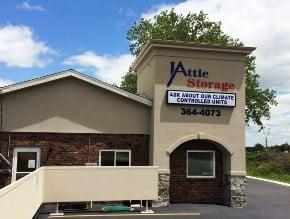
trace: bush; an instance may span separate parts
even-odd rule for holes
[[[251,152],[247,152],[246,154],[247,158],[247,174],[253,176],[254,176],[271,179],[290,183],[290,155],[285,153],[278,150],[268,148],[261,151],[259,151],[255,153]]]

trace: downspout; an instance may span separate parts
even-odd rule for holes
[[[1,134],[3,130],[3,102],[2,89],[0,89],[0,130]],[[2,139],[0,142],[0,156],[10,167],[11,165],[10,161],[6,158],[5,157],[2,153],[2,149],[1,151],[2,145]],[[10,136],[9,134],[9,139],[8,154],[9,154],[10,140]],[[9,155],[7,156],[9,157]]]
[[[90,145],[90,137],[89,135],[88,142],[88,153],[87,162],[90,163],[90,152],[91,154],[90,148],[91,150]]]

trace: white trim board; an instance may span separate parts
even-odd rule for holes
[[[215,160],[215,150],[187,150],[186,153],[186,178],[194,178],[198,179],[211,178],[216,178],[215,167],[216,169]],[[188,175],[188,154],[193,152],[194,154],[195,152],[212,153],[213,155],[213,175],[211,176],[194,176]]]
[[[40,166],[40,157],[41,149],[37,147],[15,147],[13,151],[13,158],[12,173],[11,182],[15,182],[16,180],[16,174],[21,172],[18,172],[17,171],[18,153],[25,152],[35,152],[37,153],[36,164],[36,168],[37,170]],[[23,173],[30,173],[34,171],[29,171],[27,172],[22,172]]]
[[[272,183],[276,184],[290,187],[290,184],[288,183],[281,182],[268,179],[256,177],[250,176],[245,176],[248,178],[252,179],[259,180]]]

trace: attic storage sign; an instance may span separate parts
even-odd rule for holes
[[[167,88],[171,85],[175,78],[177,74],[181,74],[183,76],[187,78],[187,87],[196,89],[200,89],[203,91],[191,91],[171,90],[167,90],[167,104],[192,105],[211,106],[234,107],[236,106],[236,94],[228,92],[235,89],[235,84],[231,82],[225,81],[213,81],[209,80],[209,72],[201,69],[196,68],[194,69],[190,68],[186,69],[181,61],[177,63],[172,61],[170,64],[170,77],[167,83]],[[184,115],[193,114],[195,115],[220,116],[222,112],[218,109],[203,109],[181,108],[181,114]],[[207,92],[204,90],[209,90],[214,92]]]

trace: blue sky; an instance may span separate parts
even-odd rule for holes
[[[129,43],[126,37],[126,32],[133,22],[139,19],[141,14],[145,11],[150,10],[153,5],[163,3],[167,1],[145,0],[139,0],[137,5],[135,0],[126,0],[119,1],[109,0],[103,1],[99,0],[79,0],[69,1],[65,0],[45,1],[19,1],[9,0],[1,1],[0,14],[0,28],[8,25],[17,26],[28,26],[33,32],[33,38],[38,41],[44,42],[48,47],[54,50],[53,54],[48,53],[45,57],[51,59],[51,63],[39,68],[34,66],[22,68],[17,66],[7,67],[6,63],[0,63],[0,78],[15,81],[20,81],[51,72],[59,71],[71,67],[62,63],[66,58],[80,53],[80,52],[89,50],[102,55],[117,55],[129,52]],[[179,1],[170,1],[174,3]]]
[[[52,0],[48,1],[26,0],[3,0],[0,4],[0,86],[29,79],[72,68],[91,75],[107,82],[119,84],[122,76],[127,70],[134,59],[129,52],[129,43],[126,37],[126,32],[134,21],[138,21],[142,18],[148,19],[164,10],[173,8],[178,14],[185,14],[202,10],[209,14],[210,19],[214,21],[221,21],[223,30],[232,36],[241,40],[248,46],[257,46],[256,57],[257,71],[261,76],[260,80],[261,86],[276,90],[277,94],[278,106],[272,109],[272,115],[270,120],[265,120],[264,124],[270,129],[269,144],[280,144],[290,140],[290,30],[289,26],[290,14],[290,0],[280,0],[278,5],[276,0],[257,0],[253,1],[235,0],[185,0],[181,1],[175,0],[105,0]],[[264,142],[264,135],[258,132],[258,127],[250,126],[247,130],[247,145],[252,145],[258,142]]]

